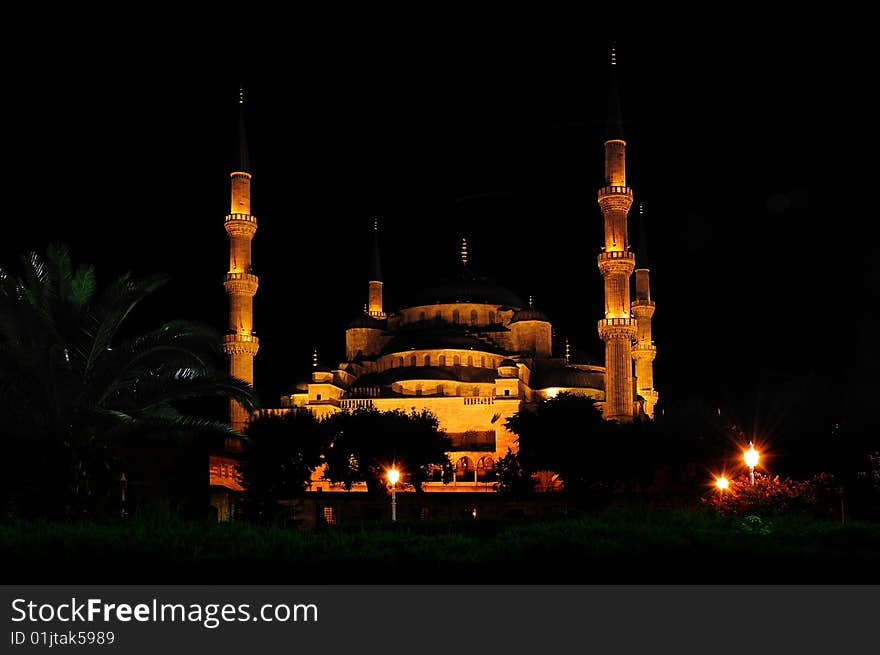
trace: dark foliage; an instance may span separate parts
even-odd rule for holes
[[[244,504],[247,517],[253,520],[266,520],[278,516],[281,511],[277,500],[301,497],[308,488],[312,474],[321,464],[329,443],[330,432],[328,425],[316,419],[310,411],[290,411],[282,415],[266,414],[255,417],[246,428],[247,439],[241,465],[242,485],[245,489]]]
[[[256,403],[250,386],[217,370],[213,362],[218,352],[219,336],[208,327],[184,321],[171,321],[146,334],[125,338],[121,334],[124,322],[139,303],[166,283],[166,277],[156,276],[139,279],[124,274],[98,293],[94,270],[87,266],[74,267],[66,246],[52,244],[43,257],[33,251],[22,258],[22,277],[16,277],[0,269],[0,420],[3,426],[1,448],[14,466],[7,467],[3,490],[5,514],[68,517],[94,514],[111,489],[117,490],[119,448],[129,438],[178,431],[226,435],[232,431],[226,424],[188,416],[180,411],[180,402],[216,397],[232,397],[252,409]]]
[[[326,454],[326,476],[330,481],[343,484],[349,489],[355,482],[364,482],[372,493],[380,492],[386,485],[386,470],[395,465],[401,472],[401,483],[412,485],[418,493],[422,491],[422,483],[429,479],[435,469],[439,468],[444,482],[450,479],[452,467],[447,454],[451,442],[439,428],[437,418],[428,410],[405,412],[401,410],[382,412],[369,409],[358,409],[352,412],[340,412],[324,419],[331,433],[331,442]]]

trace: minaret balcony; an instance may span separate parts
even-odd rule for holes
[[[654,301],[643,299],[636,299],[631,302],[631,311],[638,319],[649,319],[653,316],[655,309],[655,305]]]
[[[652,362],[656,356],[656,346],[650,342],[638,342],[632,349],[632,355],[633,359],[640,360],[644,359]]]
[[[603,277],[613,273],[622,273],[630,275],[634,269],[635,265],[635,256],[632,252],[626,251],[603,251],[598,256],[598,266]]]
[[[626,186],[606,186],[599,189],[598,196],[601,201],[602,196],[615,195],[623,195],[633,198],[633,192],[631,188]]]
[[[236,213],[225,216],[225,228],[229,236],[238,236],[253,237],[257,229],[257,220],[255,216],[248,214],[239,214]]]
[[[612,339],[627,339],[634,342],[637,333],[636,320],[631,318],[610,318],[598,320],[598,331],[601,339],[606,341]]]
[[[224,285],[227,294],[232,295],[241,295],[253,297],[256,293],[258,286],[258,276],[248,273],[231,272],[226,274]]]
[[[222,348],[225,353],[229,355],[246,354],[253,356],[259,351],[259,340],[254,334],[244,334],[236,333],[224,335]]]
[[[598,190],[598,201],[603,212],[614,211],[619,211],[628,212],[633,202],[633,193],[631,188],[623,186],[606,186]]]

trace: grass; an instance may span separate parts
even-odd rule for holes
[[[545,522],[473,521],[454,523],[419,522],[308,532],[242,523],[208,524],[163,520],[140,520],[114,525],[26,522],[0,525],[0,556],[7,569],[3,576],[7,583],[219,583],[446,583],[648,584],[743,583],[880,583],[880,524],[864,523],[839,524],[795,518],[751,519],[717,517],[702,513],[658,512],[637,514],[615,511],[589,517]]]

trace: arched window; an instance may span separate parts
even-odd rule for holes
[[[477,325],[478,319],[478,314],[477,310],[471,310],[470,315],[470,324],[473,326]]]
[[[424,358],[424,366],[431,366],[431,356],[429,355],[425,355]]]
[[[438,384],[436,389],[436,394],[440,396],[444,396],[444,385],[442,384]]]
[[[438,365],[442,367],[446,366],[446,356],[441,354],[438,359]]]
[[[462,456],[457,462],[455,468],[455,477],[457,481],[474,481],[474,466],[472,460],[466,456]]]
[[[473,387],[472,394],[474,397],[478,397],[480,395],[479,391],[479,387],[475,387],[477,386]]]
[[[426,319],[426,314],[423,310],[419,315],[419,321],[424,322]]]
[[[440,310],[436,310],[435,313],[435,320],[438,324],[442,322],[442,311]]]
[[[459,309],[458,311],[457,309],[453,311],[453,323],[457,325],[458,324],[460,323],[460,316]]]
[[[477,480],[480,482],[495,480],[494,462],[493,458],[489,456],[485,456],[478,460],[476,472],[477,472]]]
[[[417,359],[416,355],[411,355],[410,360],[410,366],[414,367],[417,366]]]
[[[490,325],[495,323],[495,312],[493,311],[489,311],[488,316],[488,321]]]
[[[397,366],[399,367],[403,367],[404,365],[404,358],[401,356],[397,358]]]
[[[473,357],[469,355],[467,359],[467,366],[472,367],[473,365]]]
[[[461,364],[461,359],[459,355],[454,355],[453,361],[453,365],[456,366],[460,366]]]
[[[481,368],[485,368],[486,366],[486,360],[485,356],[481,356],[480,363]]]
[[[422,396],[423,392],[423,388],[422,384],[417,384],[416,386],[415,395],[418,396]]]

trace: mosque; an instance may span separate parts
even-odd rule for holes
[[[650,326],[656,305],[651,298],[648,265],[643,253],[631,250],[627,222],[634,192],[627,184],[624,140],[617,83],[612,83],[604,152],[605,178],[596,195],[604,223],[604,241],[596,260],[604,282],[604,308],[596,301],[597,332],[605,347],[604,366],[572,362],[568,354],[554,356],[553,329],[550,317],[512,292],[473,272],[468,265],[467,241],[462,240],[459,271],[454,277],[427,284],[401,308],[387,308],[384,303],[378,220],[372,224],[371,261],[362,278],[369,301],[345,329],[345,360],[331,368],[319,367],[315,358],[311,380],[297,385],[295,393],[281,397],[279,412],[303,407],[318,416],[365,407],[380,410],[431,410],[453,444],[449,456],[455,467],[453,483],[428,482],[425,491],[491,491],[494,465],[510,449],[516,451],[515,435],[506,430],[505,421],[525,404],[551,398],[563,391],[594,398],[606,419],[623,422],[652,417],[659,396],[653,381],[653,361],[657,355]],[[229,300],[229,324],[222,348],[229,357],[229,373],[253,384],[259,341],[253,332],[253,300],[259,282],[251,267],[251,241],[257,230],[257,219],[251,214],[250,169],[243,117],[240,113],[238,161],[231,175],[231,208],[224,225],[230,240],[229,267],[224,283]],[[238,489],[234,451],[211,457],[210,474],[212,486]],[[242,430],[250,417],[236,402],[230,401],[230,423]],[[316,472],[312,489],[334,488]],[[612,50],[612,81],[617,62]]]

